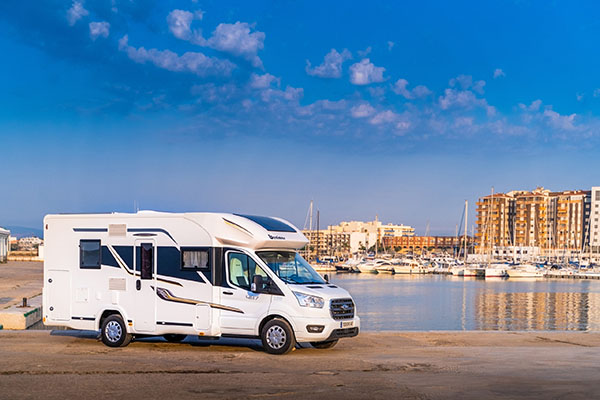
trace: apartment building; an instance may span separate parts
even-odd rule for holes
[[[480,252],[489,251],[492,244],[496,247],[516,246],[535,247],[547,252],[557,249],[573,251],[580,251],[586,248],[592,233],[590,229],[590,213],[592,208],[591,191],[573,190],[555,192],[542,188],[537,188],[531,191],[514,191],[481,197],[477,203],[477,229],[476,238]],[[600,231],[597,235],[600,246]],[[598,203],[600,208],[600,193]]]
[[[447,250],[465,246],[464,245],[464,237],[446,236],[405,236],[401,237],[383,237],[383,246],[388,249],[401,250],[421,250],[425,249],[442,250]],[[467,237],[467,246],[471,246],[473,239],[472,237]]]

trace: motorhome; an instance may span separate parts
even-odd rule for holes
[[[361,324],[354,303],[347,291],[321,277],[297,252],[308,243],[305,236],[289,222],[279,218],[219,213],[168,213],[149,211],[131,213],[47,215],[44,219],[45,252],[43,298],[43,320],[46,325],[88,330],[99,330],[103,342],[110,347],[126,346],[133,338],[153,335],[162,336],[169,341],[181,341],[188,335],[210,338],[227,337],[260,338],[266,351],[273,354],[283,354],[293,350],[296,342],[308,342],[318,348],[331,348],[341,338],[357,336]]]

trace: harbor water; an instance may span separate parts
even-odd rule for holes
[[[467,278],[438,275],[338,274],[332,273],[329,280],[348,290],[354,298],[364,331],[390,331],[465,330],[532,331],[600,331],[600,280],[574,280],[538,278],[507,279],[497,278]]]

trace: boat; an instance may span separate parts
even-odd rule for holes
[[[507,277],[506,264],[498,264],[494,263],[496,264],[491,264],[486,267],[484,271],[485,271],[485,277],[488,278],[500,278]]]
[[[394,273],[399,274],[423,274],[427,273],[427,268],[420,263],[414,259],[407,258],[403,259],[397,259],[392,262]]]
[[[543,269],[536,266],[532,264],[519,264],[507,269],[507,273],[509,278],[540,278],[544,277],[545,273]]]

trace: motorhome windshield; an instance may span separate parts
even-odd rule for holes
[[[298,253],[287,251],[262,251],[257,254],[277,276],[287,283],[296,284],[326,284],[323,279]]]

